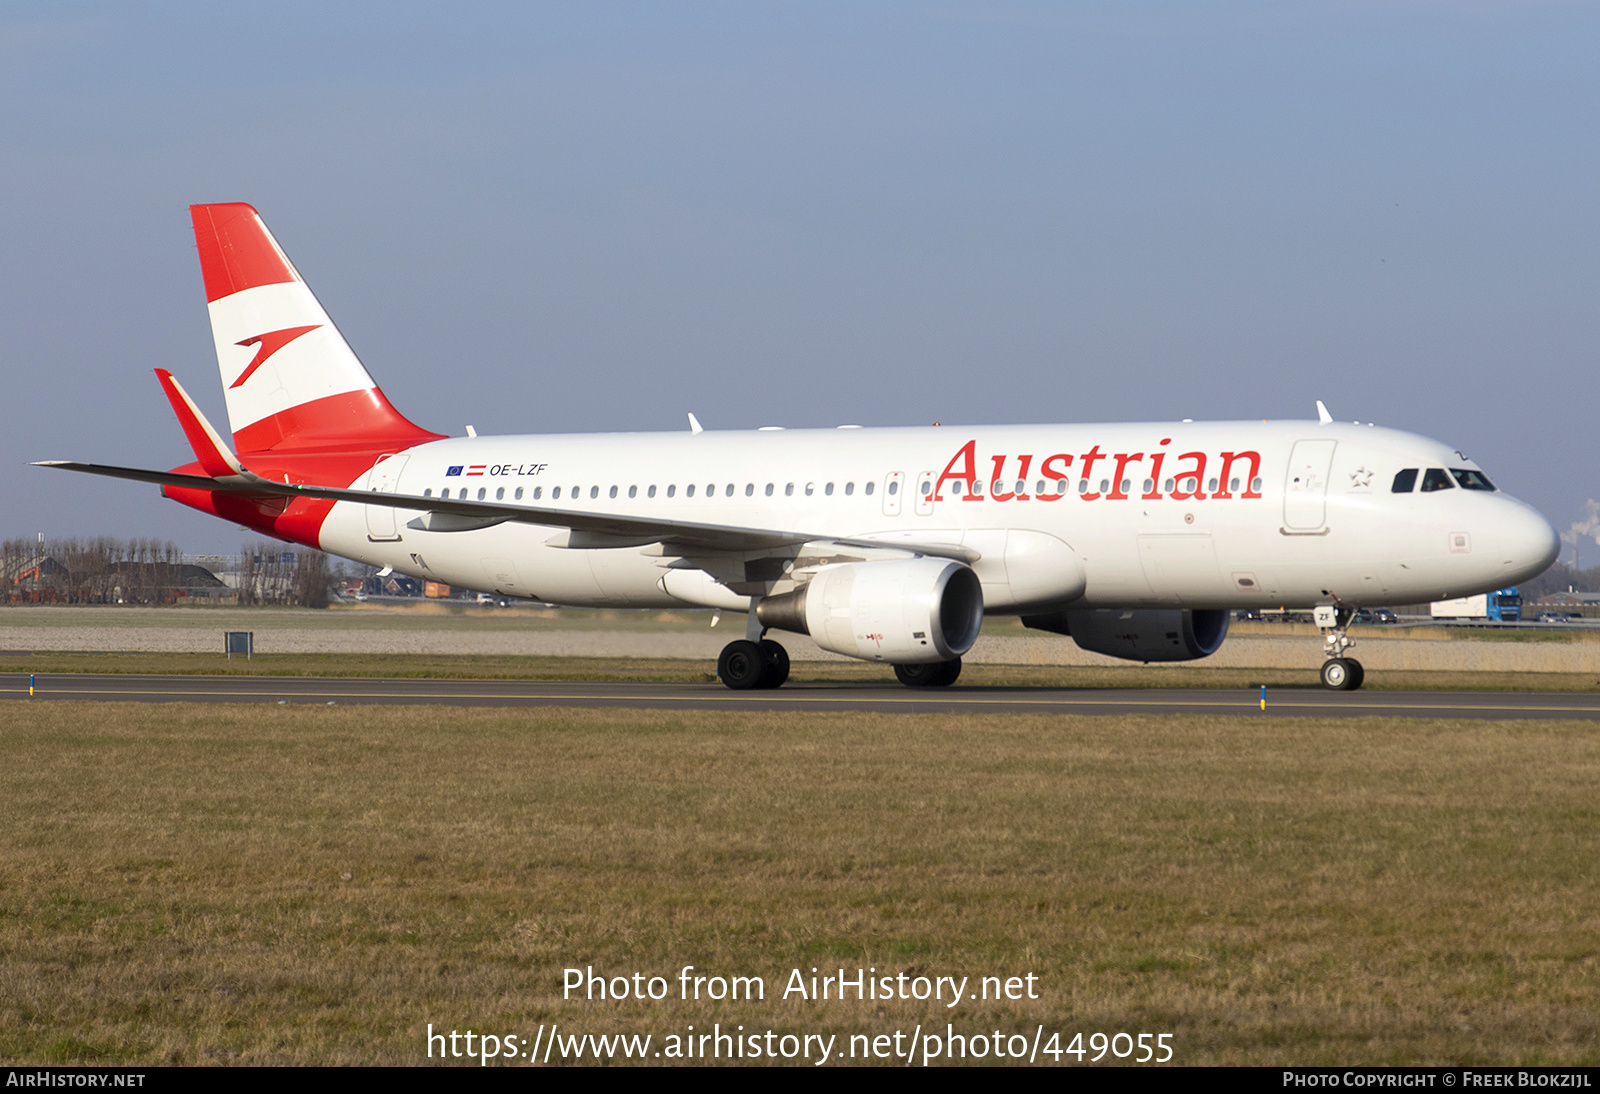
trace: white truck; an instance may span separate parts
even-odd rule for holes
[[[1497,622],[1520,622],[1521,598],[1515,586],[1489,593],[1483,593],[1473,596],[1433,602],[1430,607],[1430,615],[1436,619],[1454,619]]]

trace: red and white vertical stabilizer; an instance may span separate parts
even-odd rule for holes
[[[190,206],[235,448],[242,453],[272,449],[386,445],[397,449],[437,437],[405,419],[388,402],[267,229],[256,210],[246,203],[227,203]]]

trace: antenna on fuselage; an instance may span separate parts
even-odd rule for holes
[[[704,431],[694,413],[689,412],[687,416],[690,424],[692,434],[698,434]]]
[[[1318,419],[1320,424],[1332,424],[1333,418],[1321,400],[1316,400],[1316,407],[1318,414]]]

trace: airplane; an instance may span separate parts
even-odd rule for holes
[[[1359,688],[1365,677],[1347,630],[1360,606],[1441,600],[1515,585],[1545,570],[1558,555],[1558,534],[1534,508],[1499,491],[1473,461],[1444,443],[1392,429],[1335,422],[1319,401],[1318,420],[806,429],[704,430],[692,413],[684,432],[450,437],[415,425],[390,404],[250,204],[190,206],[232,437],[230,446],[167,369],[154,370],[195,456],[170,472],[55,460],[40,465],[158,484],[165,498],[267,534],[412,576],[533,601],[610,608],[700,607],[747,613],[746,634],[722,650],[717,674],[729,689],[777,688],[787,680],[790,659],[771,631],[806,634],[825,651],[889,665],[903,685],[950,686],[988,614],[1009,615],[1103,655],[1148,663],[1203,659],[1223,645],[1232,609],[1310,606],[1325,639],[1321,683],[1337,691]]]

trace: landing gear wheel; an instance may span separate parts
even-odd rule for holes
[[[737,640],[726,645],[719,656],[717,674],[728,688],[735,690],[747,690],[760,687],[767,670],[768,659],[761,647],[755,643],[745,640]]]
[[[1321,679],[1323,686],[1332,690],[1353,690],[1358,687],[1363,674],[1359,662],[1343,658],[1330,658],[1323,663],[1321,670]]]
[[[763,670],[757,687],[764,689],[774,689],[782,686],[787,679],[790,669],[789,657],[784,647],[776,641],[764,639],[757,645],[763,659]]]
[[[895,665],[894,669],[897,679],[904,685],[910,687],[946,687],[952,685],[959,678],[961,670],[961,658],[945,662],[903,665]]]
[[[1349,690],[1357,690],[1361,688],[1364,682],[1364,669],[1362,665],[1359,661],[1346,658],[1351,669],[1353,677],[1353,682],[1349,685]]]

